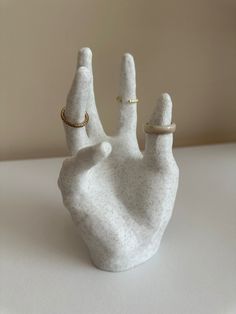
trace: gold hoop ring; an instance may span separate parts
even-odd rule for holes
[[[167,134],[174,133],[176,129],[176,124],[174,123],[172,123],[169,125],[162,126],[158,125],[152,125],[148,123],[147,122],[144,126],[144,131],[149,134]]]
[[[65,114],[65,107],[63,107],[61,111],[61,118],[65,124],[66,124],[71,127],[76,128],[80,128],[86,126],[86,124],[87,124],[89,120],[89,116],[87,112],[85,112],[85,116],[84,121],[77,123],[73,123],[67,120]]]
[[[127,101],[129,104],[138,103],[139,101],[139,99],[128,99]],[[123,101],[121,96],[117,96],[116,99],[118,102],[122,103],[122,101]]]

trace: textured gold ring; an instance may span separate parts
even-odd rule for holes
[[[174,133],[176,129],[176,124],[174,123],[169,124],[171,125],[166,125],[162,126],[158,125],[152,125],[148,123],[147,122],[144,126],[144,130],[146,133],[153,134],[167,134]]]
[[[138,103],[139,101],[139,99],[128,99],[127,101],[129,104]],[[122,97],[121,96],[117,96],[116,100],[121,103],[123,102]]]
[[[63,107],[61,111],[61,118],[65,124],[66,124],[71,127],[76,128],[80,128],[86,126],[86,124],[87,124],[89,120],[89,116],[87,112],[85,112],[85,116],[84,121],[77,123],[73,123],[67,120],[66,116],[65,115],[65,107]]]

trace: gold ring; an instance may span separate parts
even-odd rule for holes
[[[127,101],[129,104],[138,103],[139,101],[139,99],[128,99]],[[123,101],[121,96],[117,96],[116,100],[121,103],[123,102],[121,101]]]
[[[159,126],[161,125],[152,125],[148,123],[147,122],[144,126],[144,131],[149,134],[167,134],[174,133],[176,129],[176,125],[175,123],[171,123],[170,125]]]
[[[87,112],[85,112],[85,116],[84,121],[78,123],[74,123],[70,122],[66,119],[65,112],[65,107],[63,107],[61,111],[61,119],[62,119],[64,123],[71,127],[75,128],[79,128],[83,127],[87,124],[89,120],[89,116]]]

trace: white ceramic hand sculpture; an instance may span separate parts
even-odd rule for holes
[[[105,134],[97,112],[93,89],[92,54],[90,48],[84,48],[79,52],[78,65],[73,83],[67,99],[65,115],[68,122],[77,123],[84,120],[86,111],[90,117],[86,127],[74,128],[64,123],[67,142],[72,156],[64,161],[58,181],[59,187],[62,193],[64,204],[70,212],[75,223],[88,247],[92,261],[98,268],[109,271],[123,271],[142,263],[154,255],[158,249],[164,231],[171,216],[177,190],[179,171],[172,153],[173,134],[146,134],[145,145],[145,152],[141,152],[138,145],[136,135],[136,126],[137,122],[136,103],[129,104],[128,99],[136,99],[135,67],[133,57],[129,54],[125,54],[122,59],[120,86],[120,119],[119,128],[116,135],[112,137]],[[156,107],[149,121],[151,125],[165,126],[171,123],[172,108],[171,97],[167,94],[163,94],[159,99]]]

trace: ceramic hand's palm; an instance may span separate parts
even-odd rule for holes
[[[86,128],[75,129],[65,125],[68,145],[73,156],[65,160],[58,181],[63,197],[64,204],[70,211],[88,247],[94,263],[101,268],[114,271],[126,269],[135,265],[150,257],[158,248],[163,233],[172,213],[178,182],[178,170],[172,154],[172,134],[159,136],[147,134],[144,155],[140,152],[136,137],[136,104],[128,104],[127,99],[136,99],[135,84],[135,71],[133,59],[130,55],[126,54],[122,62],[120,95],[123,100],[121,104],[120,128],[116,136],[112,137],[105,135],[95,105],[93,90],[91,59],[91,51],[83,48],[80,53],[79,64],[71,90],[69,94],[65,113],[68,120],[75,122],[83,120],[84,112],[88,112],[90,119]],[[165,93],[159,100],[158,104],[150,120],[152,124],[166,125],[171,123],[171,114],[172,104],[169,96]]]

